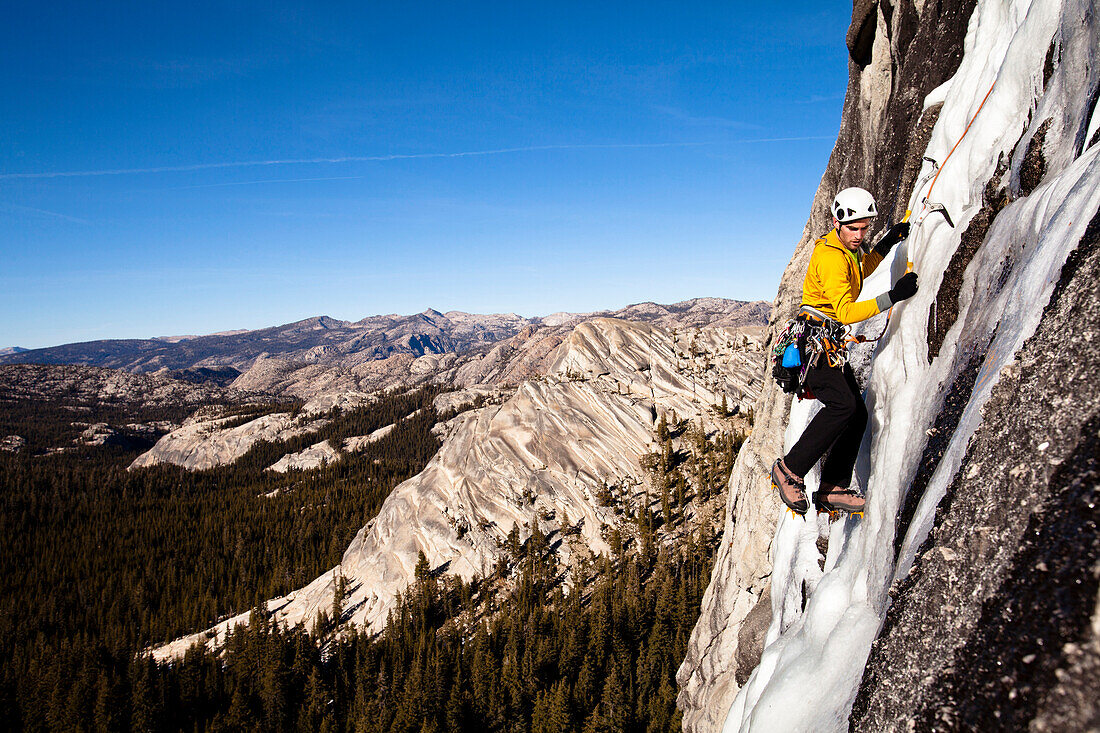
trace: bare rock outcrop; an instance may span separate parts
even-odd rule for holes
[[[17,453],[25,447],[26,443],[26,439],[19,435],[12,434],[0,438],[0,451],[13,453]]]
[[[131,446],[131,439],[106,423],[101,422],[90,425],[84,429],[74,442],[88,447],[114,446],[127,447]]]
[[[232,427],[223,426],[233,418],[220,417],[211,419],[203,417],[189,419],[182,427],[162,437],[154,447],[134,460],[130,466],[131,470],[163,463],[170,463],[192,470],[203,470],[232,463],[242,457],[259,441],[278,442],[320,429],[324,423],[305,413],[295,416],[289,413],[271,413]]]
[[[278,473],[285,473],[291,470],[309,470],[318,468],[326,464],[339,460],[339,452],[326,440],[298,452],[287,454],[266,469]]]
[[[268,603],[277,620],[290,624],[311,623],[318,611],[331,609],[337,577],[347,582],[346,619],[375,631],[381,627],[397,596],[411,581],[420,551],[433,567],[468,578],[488,573],[503,553],[508,535],[515,527],[525,539],[536,525],[551,538],[563,562],[607,550],[604,532],[624,518],[598,500],[598,491],[607,484],[620,496],[645,497],[646,477],[640,458],[656,448],[655,430],[660,414],[690,419],[712,431],[725,424],[715,409],[724,396],[728,405],[746,407],[754,402],[762,359],[760,343],[729,327],[670,331],[653,325],[597,318],[575,328],[560,347],[546,376],[524,382],[507,402],[469,411],[457,417],[442,447],[423,472],[397,486],[378,513],[357,535],[338,566],[297,592]],[[154,652],[161,658],[180,654],[194,641],[216,644],[233,625],[247,620],[245,615],[229,619],[210,631],[182,639]]]

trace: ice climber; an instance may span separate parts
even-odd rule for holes
[[[909,273],[900,278],[891,290],[873,299],[857,301],[865,277],[871,273],[897,243],[909,235],[909,223],[894,224],[874,247],[862,248],[871,220],[879,214],[873,197],[867,190],[853,187],[838,192],[831,207],[834,228],[816,241],[803,286],[802,305],[794,324],[799,335],[797,345],[803,365],[801,392],[815,397],[824,405],[785,456],[776,460],[771,471],[771,479],[785,505],[801,516],[808,510],[804,476],[828,452],[822,467],[819,487],[813,496],[814,507],[835,517],[838,512],[862,513],[865,503],[864,497],[850,487],[854,465],[867,422],[868,414],[851,367],[846,363],[844,326],[868,319],[917,292],[917,273]]]

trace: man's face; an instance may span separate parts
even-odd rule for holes
[[[838,233],[838,237],[843,245],[850,250],[854,251],[858,250],[869,228],[871,218],[860,219],[842,224],[834,217],[834,225]]]

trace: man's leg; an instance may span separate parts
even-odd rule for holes
[[[850,420],[861,410],[865,425],[866,411],[857,392],[853,393],[843,369],[829,367],[822,357],[818,364],[807,373],[806,383],[824,407],[811,421],[799,439],[784,458],[784,464],[797,476],[804,477],[845,430]],[[862,436],[862,425],[859,429]]]
[[[833,445],[822,467],[821,482],[842,488],[850,486],[854,466],[866,427],[868,419],[868,414],[852,370],[850,366],[844,365],[844,379],[854,404],[854,410],[846,425]]]

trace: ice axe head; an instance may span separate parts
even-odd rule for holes
[[[927,208],[926,216],[931,213],[941,213],[950,227],[954,228],[955,226],[949,213],[943,204],[939,203],[932,203],[926,199],[922,202]]]

